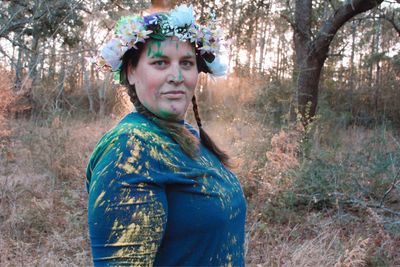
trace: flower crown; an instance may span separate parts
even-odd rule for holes
[[[122,17],[117,23],[115,29],[114,37],[103,46],[100,51],[100,55],[95,63],[101,71],[120,71],[122,63],[122,57],[126,51],[132,48],[137,49],[137,44],[141,42],[144,43],[146,39],[150,38],[162,41],[169,37],[176,37],[183,42],[188,41],[194,44],[213,76],[222,76],[226,74],[227,66],[220,61],[220,52],[222,37],[222,31],[217,28],[215,15],[211,14],[206,26],[197,25],[194,18],[192,6],[181,5],[166,13],[156,13],[143,17],[135,15],[133,16]]]

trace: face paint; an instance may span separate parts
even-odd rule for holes
[[[155,58],[159,58],[163,56],[164,56],[163,52],[161,48],[161,42],[157,40],[153,41],[152,41],[148,47],[147,54],[148,57]],[[157,46],[157,50],[155,51],[152,49],[155,44]]]
[[[180,81],[184,80],[183,79],[182,69],[181,71],[179,68],[178,76],[177,80]]]

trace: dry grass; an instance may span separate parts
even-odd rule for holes
[[[279,195],[293,184],[294,175],[292,171],[301,168],[299,157],[301,129],[290,127],[282,131],[274,132],[257,122],[253,114],[239,108],[238,104],[234,104],[235,94],[223,97],[224,93],[220,92],[213,96],[218,105],[222,103],[231,109],[240,111],[233,113],[217,113],[216,119],[205,121],[206,128],[219,144],[228,149],[238,164],[236,171],[242,182],[248,203],[248,210],[246,234],[246,261],[249,266],[400,266],[400,234],[386,230],[385,218],[373,209],[356,208],[345,212],[341,209],[315,210],[304,207],[297,209],[287,209],[283,206],[273,207]],[[0,167],[0,266],[91,266],[90,250],[87,232],[85,177],[85,166],[96,141],[120,118],[108,117],[98,120],[90,118],[71,119],[54,115],[39,122],[27,120],[10,120],[6,121],[7,129],[0,136],[5,141],[1,151]],[[340,130],[336,137],[343,146],[334,157],[340,158],[349,153],[357,156],[368,141],[374,138],[373,132],[359,127]],[[321,153],[327,149],[327,136],[321,131],[313,141],[313,153]],[[397,147],[396,138],[387,131],[388,144],[384,148],[388,153]],[[248,92],[240,91],[240,98],[247,101],[253,97]],[[397,191],[390,199],[395,204]]]
[[[396,230],[388,232],[388,224],[399,224],[388,214],[378,212],[374,209],[361,206],[351,206],[347,212],[338,207],[328,210],[314,210],[306,207],[290,208],[286,209],[284,205],[273,206],[280,203],[277,197],[288,188],[295,177],[292,172],[286,171],[300,169],[297,155],[299,135],[298,129],[292,129],[287,131],[280,131],[270,137],[271,143],[266,154],[266,164],[260,168],[255,166],[244,173],[240,173],[245,190],[250,197],[248,201],[250,208],[248,214],[247,262],[249,266],[347,266],[400,266],[400,256],[398,249],[400,242],[400,233]],[[375,131],[358,128],[341,129],[337,136],[343,145],[336,157],[343,157],[343,154],[350,154],[357,157],[364,146],[377,137]],[[396,139],[391,132],[386,132],[386,142],[381,149],[388,153],[398,148]],[[397,203],[397,207],[392,205],[394,210],[399,210],[400,192],[395,190],[388,197],[390,203]],[[313,153],[326,153],[326,145],[314,141]],[[241,154],[244,161],[243,165],[251,165],[257,154],[251,155]],[[354,168],[359,168],[355,161]]]
[[[99,121],[79,121],[61,120],[57,117],[43,127],[29,121],[10,122],[13,132],[9,149],[15,159],[7,162],[1,174],[0,209],[0,259],[3,266],[90,266],[90,255],[86,225],[86,194],[84,186],[84,170],[87,159],[96,141],[114,123],[115,119],[109,118]],[[249,266],[366,266],[372,252],[379,250],[395,250],[397,243],[384,231],[376,215],[362,224],[357,219],[344,227],[337,218],[336,214],[327,214],[323,212],[307,212],[288,217],[286,221],[278,222],[268,221],[263,209],[266,202],[276,194],[282,184],[277,180],[286,178],[279,178],[275,174],[282,173],[291,166],[297,166],[298,162],[294,158],[296,148],[292,144],[293,135],[281,132],[273,135],[272,142],[264,154],[272,163],[253,163],[254,170],[249,169],[245,158],[251,157],[254,162],[254,155],[245,155],[243,150],[247,140],[256,140],[262,136],[261,126],[253,127],[241,131],[241,126],[246,126],[247,121],[235,122],[235,127],[227,125],[223,128],[235,141],[223,139],[227,144],[232,144],[231,148],[236,156],[242,160],[239,164],[239,173],[246,191],[249,187],[258,189],[248,196],[249,208],[247,228],[247,262]],[[211,135],[218,129],[212,122],[209,126]],[[287,143],[287,149],[281,146]],[[282,159],[280,166],[278,159]]]
[[[85,166],[89,156],[95,144],[100,137],[115,121],[111,118],[106,118],[101,121],[77,121],[62,120],[58,117],[54,117],[51,121],[40,126],[32,121],[10,121],[9,125],[12,130],[9,137],[10,141],[7,147],[7,152],[13,159],[1,158],[2,169],[0,175],[0,266],[90,266],[90,253],[87,235],[86,215]]]

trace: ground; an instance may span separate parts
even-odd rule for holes
[[[241,180],[248,202],[248,210],[246,232],[246,261],[248,266],[400,266],[400,257],[397,249],[400,244],[399,234],[387,230],[380,214],[374,209],[354,206],[347,209],[340,207],[327,207],[319,208],[312,205],[288,208],[277,200],[292,183],[287,170],[301,168],[298,153],[298,130],[279,131],[274,133],[246,119],[237,118],[228,123],[219,119],[205,124],[211,136],[234,156],[238,175]],[[2,118],[0,172],[0,266],[91,266],[86,213],[85,168],[90,154],[98,139],[120,119],[111,115],[98,120],[93,116],[83,116],[79,118],[54,116],[45,120]],[[356,140],[363,133],[366,139],[366,130],[344,129],[344,137],[358,132]]]

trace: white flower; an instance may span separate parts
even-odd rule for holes
[[[227,66],[226,64],[221,62],[220,57],[217,56],[211,63],[205,61],[212,73],[211,73],[212,75],[217,77],[226,75],[227,73]]]
[[[191,25],[195,23],[195,19],[193,15],[193,11],[192,6],[187,7],[189,6],[183,4],[177,7],[173,10],[170,13],[170,25],[173,27],[184,27],[187,25]]]
[[[142,19],[143,18],[141,18],[137,16],[129,16],[127,17],[122,17],[118,23],[117,22],[116,33],[116,37],[120,38],[123,43],[126,44],[130,43],[133,44],[138,43],[139,39],[138,35],[142,33],[147,34],[147,32],[143,24],[144,23]],[[140,39],[143,39],[143,36],[141,36]]]
[[[103,47],[100,52],[101,57],[103,58],[107,65],[109,65],[113,71],[114,71],[118,70],[122,62],[121,58],[128,48],[125,46],[123,46],[119,39],[113,38],[107,43]]]

